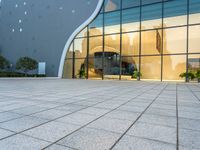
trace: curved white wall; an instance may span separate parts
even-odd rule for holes
[[[100,11],[101,7],[102,7],[103,3],[104,0],[99,0],[98,4],[95,10],[91,16],[81,25],[74,31],[70,37],[65,45],[65,47],[64,47],[60,62],[59,70],[58,73],[58,77],[61,78],[62,78],[64,66],[65,60],[66,55],[70,46],[70,45],[77,34],[83,29],[90,23],[93,21]]]

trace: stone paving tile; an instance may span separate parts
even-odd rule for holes
[[[60,139],[61,138],[70,133],[78,129],[79,127],[80,129],[80,126],[71,124],[57,122],[53,121],[53,122],[48,123],[32,129],[25,132],[23,132],[23,134],[40,139],[51,142],[53,142]]]
[[[86,128],[84,128],[80,130],[58,142],[59,144],[67,146],[81,150],[108,150],[119,137],[120,135],[115,133],[109,132],[108,132],[101,130]]]
[[[157,114],[165,116],[169,116],[176,117],[176,110],[168,109],[164,109],[154,108],[150,107],[146,112],[148,114],[153,114],[157,115]]]
[[[0,127],[3,128],[13,131],[18,132],[25,130],[29,128],[31,128],[38,125],[43,123],[47,121],[48,120],[41,119],[34,117],[27,116],[22,118],[17,119],[2,123],[0,123]]]
[[[0,123],[10,120],[18,118],[24,116],[22,115],[21,115],[9,112],[3,112],[1,113],[0,114]]]
[[[85,114],[81,113],[76,113],[69,115],[56,120],[56,121],[66,123],[70,123],[78,125],[84,125],[92,121],[97,118],[96,116],[92,115]]]
[[[79,113],[83,113],[93,115],[100,116],[108,112],[109,111],[111,111],[109,109],[97,108],[93,107],[89,107],[89,108],[84,109],[80,111],[79,112]]]
[[[154,124],[166,126],[172,127],[176,128],[176,121],[177,121],[176,117],[172,117],[166,116],[168,117],[159,115],[154,115],[146,113],[144,113],[139,120],[141,122],[149,123]]]
[[[111,118],[103,117],[93,122],[87,126],[87,127],[99,129],[106,130],[111,132],[122,133],[122,134],[129,128],[132,123],[132,121],[124,120],[115,119]]]
[[[180,129],[179,130],[179,144],[185,147],[187,147],[191,149],[200,149],[200,141],[199,143],[200,139],[200,132],[190,130]]]
[[[44,111],[37,113],[36,113],[30,116],[33,116],[39,118],[53,120],[51,119],[56,119],[57,118],[68,114],[72,112],[68,111],[62,111],[54,109],[49,109],[51,110]]]
[[[129,135],[141,137],[159,141],[164,142],[175,144],[176,144],[176,128],[174,128],[163,126],[152,124],[137,122],[127,133],[127,135]]]
[[[0,129],[0,139],[7,137],[13,134],[15,133],[13,132],[12,132],[2,129]]]
[[[46,150],[75,150],[70,148],[69,148],[65,146],[57,145],[56,146],[55,144],[45,149]]]
[[[26,136],[18,134],[0,141],[0,149],[5,150],[39,150],[46,146],[51,143],[49,143],[44,141],[39,140]]]
[[[196,130],[200,132],[200,120],[183,118],[179,118],[179,128],[183,129]]]
[[[132,136],[125,135],[116,145],[113,149],[114,150],[176,150],[176,145],[160,142],[152,140],[145,139]]]
[[[131,112],[119,110],[118,109],[111,112],[104,116],[111,118],[124,120],[135,121],[137,119],[140,114],[140,113]]]

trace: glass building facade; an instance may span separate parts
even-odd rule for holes
[[[162,81],[173,80],[184,80],[178,76],[184,72],[195,71],[200,69],[200,0],[105,0],[101,10],[96,18],[84,29],[76,36],[71,45],[66,56],[63,75],[64,78],[109,79],[135,80],[132,78],[134,71],[140,72],[139,80],[158,80]]]

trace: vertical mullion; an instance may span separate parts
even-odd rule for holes
[[[187,52],[186,57],[186,82],[188,82],[189,81],[188,76],[188,58],[189,44],[189,38],[188,40],[189,36],[189,0],[187,0],[187,36],[186,49]]]
[[[86,68],[87,66],[86,71],[86,79],[88,79],[88,75],[89,67],[88,69],[89,57],[88,59],[89,55],[89,26],[87,26],[87,50],[86,63]]]
[[[74,48],[75,50],[74,43],[74,39],[72,43],[73,45],[72,44],[73,51],[72,64],[72,77],[74,80],[75,76],[75,55]]]
[[[142,22],[142,14],[141,16],[142,12],[142,0],[140,0],[140,23],[139,36],[139,80],[141,80],[141,74],[140,76],[141,72],[141,44],[142,38],[141,40],[142,36],[141,38],[142,32],[141,34]]]
[[[105,0],[104,0],[103,5],[103,27],[102,40],[102,80],[104,80],[104,58],[105,44]]]
[[[122,51],[122,0],[120,0],[120,57],[119,61],[120,65],[118,66],[120,67],[119,70],[119,80],[121,80],[122,68],[122,63],[121,65],[122,61],[122,57],[121,59]]]
[[[161,81],[163,81],[163,58],[164,44],[163,46],[164,42],[164,34],[163,36],[164,32],[163,30],[164,18],[164,0],[162,0],[162,33],[161,31],[162,35],[162,43],[161,56]]]

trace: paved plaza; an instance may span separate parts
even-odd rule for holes
[[[118,150],[200,150],[200,84],[162,82],[112,81],[72,80],[50,79],[0,79],[0,150],[38,150],[42,149],[51,150],[105,150],[109,149]]]

